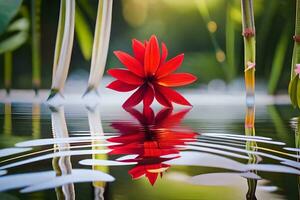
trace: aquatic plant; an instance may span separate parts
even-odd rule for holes
[[[108,49],[109,45],[110,32],[111,28],[112,12],[112,8],[113,0],[99,0],[98,5],[98,10],[95,30],[93,48],[90,73],[89,77],[88,86],[88,87],[84,95],[88,93],[93,90],[97,91],[98,86],[103,76],[104,71],[106,62]]]
[[[74,30],[75,14],[75,0],[61,0],[60,11],[59,21],[56,42],[54,59],[53,68],[52,81],[51,92],[48,98],[49,101],[52,98],[57,94],[62,92],[67,76],[69,68],[71,56],[71,53],[73,45]]]
[[[256,49],[255,28],[254,19],[253,4],[253,0],[241,0],[242,19],[243,31],[242,36],[243,34],[244,40],[244,64],[245,68],[244,72],[245,76],[245,81],[246,93],[247,103],[253,104],[254,98],[255,88],[255,79],[256,53]]]
[[[299,82],[300,76],[300,27],[300,0],[296,0],[296,18],[295,27],[294,44],[293,54],[291,70],[291,77],[288,90],[290,97],[291,102],[294,107],[296,107],[300,108],[300,80]]]
[[[41,0],[31,0],[32,7],[31,12],[31,18],[32,40],[32,86],[36,93],[40,87],[41,83],[41,45],[40,47],[41,39],[40,21],[41,15]]]
[[[194,82],[197,78],[191,74],[187,73],[172,73],[179,68],[182,63],[184,58],[184,54],[181,54],[167,61],[168,51],[166,46],[163,42],[161,46],[162,55],[160,52],[158,41],[155,35],[152,35],[149,41],[145,42],[145,44],[135,39],[132,40],[132,45],[134,57],[122,51],[115,51],[114,53],[120,61],[127,69],[111,69],[107,72],[116,79],[118,79],[108,85],[108,88],[121,92],[126,92],[138,89],[124,102],[123,107],[133,107],[143,101],[145,106],[150,106],[155,98],[161,105],[168,107],[172,107],[172,102],[179,104],[191,106],[191,105],[184,97],[174,90],[168,87],[176,87],[190,84]]]

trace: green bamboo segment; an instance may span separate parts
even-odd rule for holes
[[[60,12],[58,28],[56,42],[54,59],[53,66],[53,76],[52,81],[51,92],[48,98],[48,101],[57,94],[62,92],[67,77],[70,64],[74,36],[75,18],[75,0],[61,0]]]
[[[31,0],[32,8],[31,14],[32,28],[32,85],[36,92],[40,88],[41,82],[41,49],[40,45],[41,41],[41,30],[40,26],[41,10],[41,0]]]
[[[253,5],[253,0],[241,0],[242,18],[243,29],[244,45],[244,55],[245,77],[245,81],[246,93],[247,101],[249,97],[250,98],[254,97],[255,93],[255,77],[256,55],[256,49],[255,28],[254,18]],[[250,102],[253,103],[255,102]]]
[[[300,0],[296,0],[296,14],[295,27],[294,44],[293,54],[291,70],[291,79],[289,85],[288,91],[290,96],[290,99],[292,104],[296,109],[296,107],[300,108],[300,81],[298,81],[300,77],[298,71],[296,74],[295,70],[300,68],[300,20]]]
[[[4,55],[4,86],[7,92],[8,95],[10,92],[12,80],[12,73],[13,61],[13,57],[12,52],[5,52]]]

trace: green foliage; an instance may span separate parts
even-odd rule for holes
[[[8,51],[14,51],[27,41],[28,35],[29,26],[29,22],[27,18],[24,17],[19,19],[14,22],[8,27],[7,32],[9,33],[13,32],[14,33],[2,41],[0,43],[0,54],[1,54]]]
[[[274,94],[278,85],[278,84],[282,71],[284,65],[285,53],[287,50],[289,42],[289,31],[288,27],[286,27],[283,32],[278,44],[274,57],[274,59],[272,64],[271,73],[270,79],[268,83],[268,91],[270,94]]]
[[[290,96],[290,99],[292,104],[296,109],[296,107],[300,108],[300,86],[299,75],[295,76],[294,76],[290,82],[288,91]]]
[[[75,28],[76,34],[80,48],[81,51],[85,59],[88,60],[91,58],[92,52],[93,37],[92,32],[89,26],[88,22],[85,18],[82,12],[78,6],[76,6],[75,26]]]
[[[22,3],[22,0],[0,0],[0,34],[2,34],[5,30],[9,23],[12,19],[17,13]]]

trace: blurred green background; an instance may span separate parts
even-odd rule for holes
[[[109,52],[106,68],[121,66],[113,54],[113,50],[122,50],[131,53],[131,39],[136,38],[140,40],[146,40],[153,34],[157,35],[160,41],[164,41],[169,49],[169,58],[181,53],[185,53],[185,60],[180,70],[191,72],[198,76],[198,83],[207,83],[214,79],[222,79],[228,83],[243,76],[243,40],[241,34],[241,16],[239,0],[115,0],[113,4],[113,17]],[[41,88],[50,88],[52,68],[59,11],[60,0],[13,0],[9,1],[0,0],[0,4],[6,3],[11,4],[16,3],[16,13],[12,13],[8,24],[3,23],[3,11],[9,11],[0,6],[0,68],[2,74],[4,70],[4,57],[7,49],[11,52],[12,60],[12,88],[24,89],[32,87],[32,64],[36,58],[32,60],[33,39],[41,37],[41,49],[37,49],[41,64],[37,63],[41,69]],[[270,93],[285,92],[290,78],[290,70],[292,55],[295,12],[296,0],[254,0],[255,17],[257,38],[257,60],[256,71],[257,79],[263,82]],[[89,72],[92,41],[98,1],[94,0],[76,0],[76,33],[70,69],[70,74],[82,70]],[[6,46],[17,44],[10,41],[3,46],[3,42],[18,33],[23,33],[23,37],[19,37],[19,43],[12,47]],[[27,19],[28,27],[25,23],[17,29],[9,30],[10,25],[19,19]],[[33,13],[35,1],[41,1],[40,18]],[[36,32],[32,31],[32,26],[40,21],[40,28],[35,28]],[[0,88],[4,88],[4,80],[1,74]]]

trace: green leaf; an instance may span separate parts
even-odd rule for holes
[[[27,41],[28,35],[29,26],[29,22],[27,18],[21,18],[16,20],[8,27],[7,31],[10,32],[17,31],[19,32],[15,33],[7,38],[0,42],[0,54],[1,54],[8,51],[13,51],[18,48]]]
[[[85,59],[88,60],[91,58],[92,52],[93,37],[92,32],[87,22],[78,6],[76,8],[75,24],[75,28],[76,34],[81,51]]]
[[[297,93],[296,91],[297,99],[297,107],[300,108],[300,86],[299,75],[295,76],[298,77],[295,79],[298,79],[297,86]]]
[[[22,1],[23,0],[0,0],[0,34],[2,34],[5,30],[7,26],[11,20],[17,13],[21,5]]]
[[[294,107],[297,107],[297,95],[298,97],[297,92],[298,80],[299,80],[298,76],[296,76],[290,81],[289,86],[289,94],[291,102]]]

